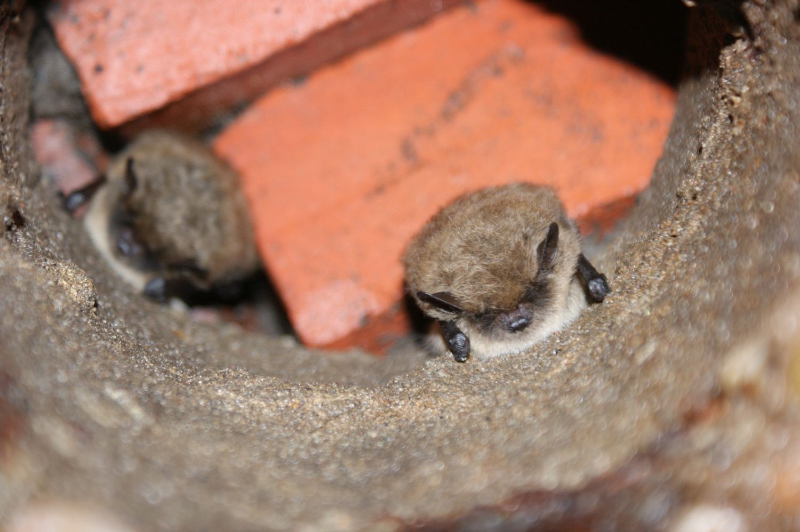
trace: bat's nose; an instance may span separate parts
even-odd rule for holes
[[[503,321],[506,328],[512,332],[521,332],[530,324],[531,320],[530,312],[526,309],[522,308],[518,308],[518,309],[503,316]]]
[[[519,332],[523,330],[528,326],[530,322],[530,318],[526,317],[519,317],[508,324],[509,329],[514,332]]]

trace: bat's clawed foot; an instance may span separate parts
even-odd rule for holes
[[[64,208],[71,214],[75,214],[81,207],[90,201],[97,192],[106,182],[105,176],[99,176],[92,182],[85,186],[66,195],[61,195]]]
[[[64,208],[68,213],[73,214],[77,212],[80,208],[88,202],[88,197],[80,191],[76,191],[67,195],[61,195],[62,203]]]
[[[124,256],[131,258],[140,257],[144,256],[145,252],[144,247],[138,242],[133,234],[133,232],[130,228],[126,228],[121,231],[116,242],[117,250]]]
[[[168,299],[168,284],[166,279],[162,277],[155,277],[150,280],[143,289],[143,294],[148,297],[156,301],[163,303]]]
[[[155,276],[148,281],[142,292],[145,296],[159,303],[164,303],[173,298],[182,299],[186,301],[197,293],[198,287],[188,278],[181,276]]]
[[[589,297],[595,302],[602,302],[607,295],[611,292],[606,276],[596,270],[592,264],[587,260],[583,254],[580,254],[578,258],[577,271],[580,276],[585,282]]]
[[[449,341],[449,347],[455,361],[463,363],[467,361],[470,351],[470,342],[467,336],[464,333],[460,333],[453,336]]]
[[[587,280],[587,286],[590,297],[597,302],[602,302],[604,299],[611,291],[605,275],[599,274],[598,276]]]
[[[441,321],[439,322],[447,344],[450,351],[457,362],[466,362],[470,353],[470,342],[468,337],[458,327],[453,321]]]

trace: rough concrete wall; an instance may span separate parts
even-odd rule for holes
[[[124,291],[94,254],[78,223],[64,214],[49,193],[29,179],[26,143],[25,31],[12,32],[13,13],[2,10],[3,165],[0,169],[0,195],[17,197],[24,208],[17,216],[6,208],[0,250],[0,471],[9,490],[0,492],[0,509],[12,514],[22,500],[88,500],[138,529],[283,529],[311,525],[320,529],[399,528],[413,523],[468,528],[471,522],[506,529],[553,524],[666,526],[711,491],[753,525],[783,526],[796,510],[769,507],[770,492],[748,492],[736,467],[746,467],[748,453],[765,457],[759,433],[796,420],[785,377],[789,343],[763,340],[778,335],[774,315],[800,315],[799,305],[776,307],[776,301],[791,294],[800,270],[798,191],[798,140],[794,124],[800,124],[800,39],[793,1],[744,3],[748,26],[716,55],[722,35],[706,44],[697,73],[681,85],[679,112],[650,191],[604,258],[614,291],[604,304],[590,309],[570,328],[521,356],[461,365],[444,358],[419,364],[419,353],[383,362],[359,353],[325,357],[284,340],[256,337],[229,326],[206,326]],[[744,380],[770,383],[744,393],[727,372],[740,360],[768,360]],[[723,27],[701,21],[694,29],[696,38]],[[708,446],[696,444],[697,426],[714,436]],[[720,472],[712,453],[726,454],[728,465]],[[656,495],[661,503],[647,505],[646,495]],[[713,482],[731,475],[724,488]]]
[[[26,133],[30,86],[30,78],[27,68],[15,70],[18,65],[25,65],[26,39],[34,19],[30,16],[22,16],[20,2],[4,2],[0,7],[0,16],[3,21],[3,31],[0,35],[0,53],[4,59],[0,69],[0,86],[2,97],[0,101],[0,173],[16,187],[33,184],[36,179],[36,171]]]

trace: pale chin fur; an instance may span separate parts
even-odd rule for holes
[[[144,273],[123,262],[117,257],[112,248],[111,227],[111,210],[113,203],[110,197],[112,193],[111,186],[107,185],[100,189],[90,203],[84,219],[84,224],[91,240],[100,254],[117,275],[138,291],[142,291],[149,280]]]
[[[587,305],[584,291],[578,279],[573,277],[571,281],[565,303],[561,308],[561,313],[553,313],[545,320],[534,327],[517,334],[508,333],[503,341],[489,337],[470,327],[468,323],[463,320],[456,322],[470,340],[470,356],[480,360],[485,360],[500,356],[522,353],[555,332],[559,331],[571,323]],[[449,352],[440,329],[438,323],[425,340],[426,347],[433,353],[441,355]]]

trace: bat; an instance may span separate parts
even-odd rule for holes
[[[581,251],[580,236],[576,226],[568,217],[554,190],[548,187],[520,183],[484,189],[461,197],[435,215],[411,242],[403,256],[406,288],[425,314],[438,322],[445,345],[456,361],[465,362],[471,354],[479,360],[521,352],[569,324],[589,302],[602,302],[611,291],[606,277],[595,269]]]
[[[71,212],[89,202],[84,224],[94,245],[116,273],[135,289],[161,301],[190,289],[205,290],[214,285],[241,279],[258,268],[259,261],[244,197],[239,188],[236,174],[203,143],[179,134],[162,131],[143,133],[113,159],[105,176],[66,197],[64,207]]]

